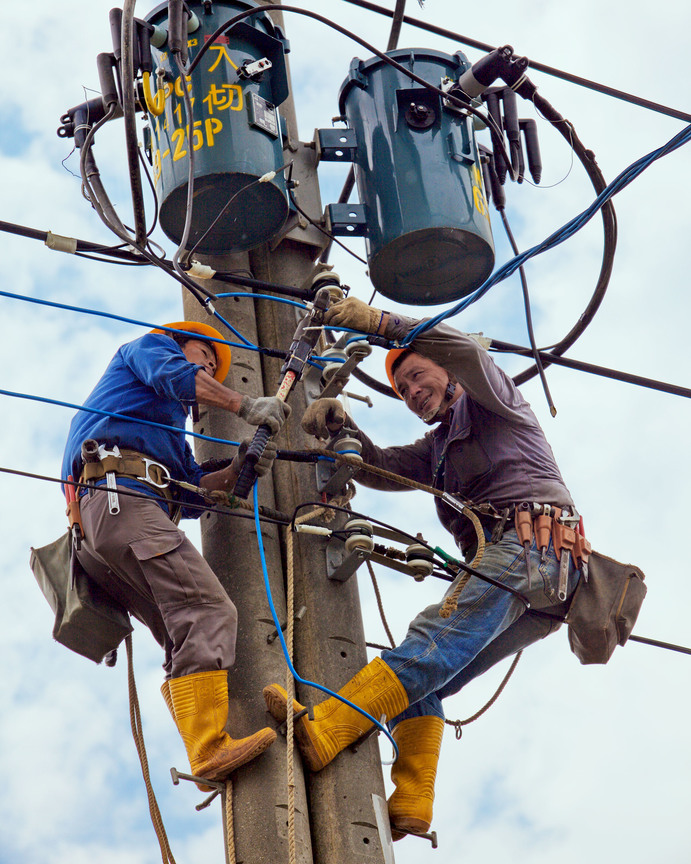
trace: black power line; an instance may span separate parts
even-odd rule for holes
[[[686,122],[691,122],[691,114],[634,95],[555,68],[530,59],[530,68],[592,90]],[[487,52],[495,50],[496,46],[462,35],[446,28],[439,27],[409,16],[403,15],[403,22],[412,26],[453,40],[465,45]],[[365,0],[343,0],[346,2],[388,17],[393,17],[394,13],[390,10]]]

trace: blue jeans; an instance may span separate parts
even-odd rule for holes
[[[515,595],[471,575],[460,596],[457,609],[448,619],[438,616],[443,601],[428,607],[411,622],[405,640],[396,648],[382,652],[382,658],[392,669],[406,690],[410,703],[408,709],[390,722],[391,728],[405,718],[430,715],[445,718],[441,700],[456,693],[470,681],[504,658],[558,629],[560,622],[531,614]],[[516,590],[530,602],[532,608],[563,616],[566,612],[579,575],[570,560],[566,601],[560,602],[557,595],[559,564],[550,543],[544,564],[534,542],[530,552],[532,581],[530,587],[524,553],[514,529],[508,529],[499,543],[487,545],[477,570]]]

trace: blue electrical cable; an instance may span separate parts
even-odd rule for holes
[[[328,357],[317,355],[311,358],[312,360],[319,361],[326,363],[335,363],[342,364],[346,362],[343,358],[333,357]]]
[[[243,347],[255,350],[259,350],[259,347],[245,337],[222,316],[218,311],[214,309],[213,314],[222,323],[244,343]]]
[[[157,329],[176,334],[187,335],[188,331],[181,330],[140,320],[92,309],[70,305],[0,290],[0,296],[55,308],[87,314],[154,329]],[[204,337],[209,341],[227,345],[232,348],[242,348],[248,350],[261,351],[262,349],[255,345],[235,329],[221,316],[217,312],[213,312],[215,316],[243,341],[237,342],[211,337]],[[321,369],[324,368],[316,361],[323,358],[312,358],[307,362],[314,367]],[[293,302],[280,299],[264,295],[269,299],[279,302]],[[243,296],[258,296],[256,295],[248,295],[243,292]],[[234,296],[229,294],[220,296]]]
[[[87,314],[150,328],[183,335],[189,335],[188,331],[184,331],[168,327],[97,310],[70,305],[0,290],[0,296],[55,308]],[[238,348],[245,348],[249,346],[240,343],[236,343],[213,337],[204,337],[211,341],[216,342]]]
[[[86,412],[151,426],[193,437],[202,440],[238,447],[240,442],[217,438],[142,418],[130,416],[58,400],[0,389],[0,395],[56,405]]]
[[[678,133],[664,145],[642,157],[624,170],[600,193],[591,205],[540,243],[508,261],[485,281],[474,293],[451,308],[419,324],[399,343],[401,348],[409,346],[414,339],[442,321],[459,313],[481,298],[491,287],[511,275],[529,259],[560,244],[580,230],[602,207],[611,198],[628,185],[656,160],[691,141],[691,124]]]
[[[289,671],[295,680],[299,683],[319,690],[331,697],[335,697],[364,716],[389,738],[395,750],[395,760],[399,754],[397,745],[388,729],[376,719],[361,708],[337,693],[317,683],[302,678],[296,671],[291,661],[280,623],[273,601],[269,580],[259,516],[259,508],[257,492],[257,482],[256,479],[253,488],[253,500],[255,524],[262,571],[266,594],[272,617],[274,622]],[[385,762],[381,764],[393,764]]]
[[[298,301],[272,296],[274,295],[258,294],[247,292],[232,292],[228,293],[224,292],[216,295],[219,298],[229,298],[236,297],[250,299],[264,299],[297,307],[303,309],[307,308],[305,304]]]

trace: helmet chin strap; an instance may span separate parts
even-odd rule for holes
[[[429,412],[421,418],[426,425],[431,425],[442,420],[451,402],[455,395],[456,389],[456,382],[448,381],[445,394],[438,408]]]

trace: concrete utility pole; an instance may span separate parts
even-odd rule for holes
[[[275,681],[285,685],[286,668],[278,640],[266,641],[274,629],[263,586],[254,520],[208,513],[202,519],[202,551],[240,611],[236,664],[229,676],[230,706],[229,729],[235,738],[247,734],[268,723],[261,691],[265,685]],[[370,738],[356,752],[346,752],[319,774],[308,776],[305,790],[299,754],[295,748],[297,861],[301,864],[391,864],[393,858],[381,844],[372,795],[385,795],[376,739]],[[295,630],[295,666],[300,676],[337,690],[367,662],[356,578],[343,583],[327,579],[326,544],[323,539],[303,536],[295,542],[296,611],[304,604],[307,611]],[[284,738],[280,738],[266,753],[234,775],[234,818],[237,861],[247,864],[288,861],[286,755]],[[250,270],[256,279],[299,286],[311,278],[324,236],[301,218],[292,217],[287,234],[250,253],[205,259],[215,270]],[[217,303],[218,312],[259,345],[287,349],[300,316],[296,308],[270,302],[228,298]],[[272,478],[266,477],[259,482],[260,503],[289,514],[302,502],[318,500],[314,467],[277,461]],[[322,213],[313,148],[299,142],[292,96],[280,108],[290,130],[285,154],[294,160],[293,177],[300,182],[294,193],[301,207],[317,221]],[[235,348],[227,385],[255,396],[275,394],[281,361]],[[285,529],[264,522],[262,530],[273,597],[281,622],[285,621]],[[205,408],[195,429],[210,436],[238,440],[254,432],[232,414]],[[279,448],[304,449],[315,445],[299,428],[306,401],[302,386],[291,394],[292,415],[278,439]],[[197,460],[230,455],[217,445],[197,441]],[[189,293],[184,300],[186,317],[209,321]],[[298,699],[311,706],[325,696],[312,688],[298,688]],[[246,290],[213,281],[209,286],[217,292]]]

